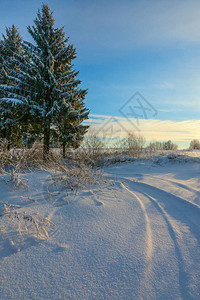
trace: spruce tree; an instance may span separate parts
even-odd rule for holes
[[[2,97],[2,101],[8,102],[15,106],[19,106],[32,122],[34,121],[38,124],[40,124],[44,140],[43,145],[44,159],[48,155],[50,146],[51,130],[52,126],[59,128],[59,122],[63,122],[67,123],[69,120],[75,124],[82,121],[88,117],[88,112],[84,106],[84,99],[86,91],[79,89],[78,86],[81,82],[76,77],[78,73],[73,70],[72,60],[76,57],[76,52],[73,46],[68,43],[68,38],[65,38],[65,34],[63,28],[59,29],[54,27],[55,20],[47,4],[44,4],[41,10],[38,10],[37,16],[34,21],[34,26],[28,26],[28,31],[31,35],[35,43],[34,45],[29,42],[23,42],[23,50],[22,54],[14,53],[14,58],[10,59],[8,64],[11,70],[10,80],[15,87],[11,89],[11,85],[0,86],[0,90],[4,93],[4,97]],[[13,64],[17,65],[18,71],[13,70]],[[79,125],[80,129],[84,132],[80,124]],[[81,130],[79,134],[81,136]]]
[[[22,52],[22,38],[16,26],[12,24],[12,27],[6,28],[6,35],[2,34],[3,38],[0,43],[0,54],[1,52],[0,59],[1,64],[0,77],[0,82],[4,87],[4,88],[10,85],[14,88],[15,84],[10,77],[11,73],[9,69],[9,61],[14,58],[14,53],[21,54]],[[5,101],[0,100],[0,134],[1,138],[6,138],[8,142],[8,150],[10,147],[11,143],[17,143],[17,140],[19,140],[20,133],[20,129],[19,122],[17,120],[21,119],[21,115],[17,109],[13,109],[12,103]],[[17,65],[13,64],[12,67],[13,70],[17,71]],[[1,99],[5,96],[6,92],[1,91]]]
[[[81,123],[88,118],[88,111],[85,107],[84,102],[85,97],[87,93],[87,90],[83,90],[78,87],[81,82],[80,80],[75,80],[75,79],[79,72],[74,72],[70,69],[70,76],[63,80],[66,81],[63,88],[63,92],[65,96],[65,101],[68,105],[63,106],[61,111],[56,117],[56,124],[59,140],[62,145],[63,154],[63,158],[65,158],[65,151],[66,147],[70,147],[77,148],[82,140],[84,135],[89,127]],[[65,72],[63,72],[63,77],[65,77]]]

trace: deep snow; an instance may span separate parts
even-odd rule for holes
[[[200,162],[193,160],[187,163],[184,159],[177,160],[164,158],[159,161],[143,160],[118,164],[104,167],[107,177],[107,185],[102,186],[102,190],[97,187],[83,190],[76,196],[68,195],[63,190],[58,194],[52,182],[50,173],[43,171],[35,171],[22,175],[27,181],[27,189],[12,190],[11,183],[6,183],[4,179],[5,175],[1,175],[0,188],[0,201],[21,205],[21,210],[37,211],[50,219],[57,227],[49,240],[39,240],[31,234],[19,234],[6,215],[1,218],[0,245],[1,269],[0,276],[1,284],[0,299],[200,299]]]

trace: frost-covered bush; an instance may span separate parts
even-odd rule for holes
[[[192,150],[200,150],[200,141],[196,139],[195,139],[190,142],[190,146],[189,149]]]
[[[20,234],[30,234],[35,236],[40,239],[48,239],[52,233],[53,233],[56,228],[56,225],[47,218],[43,216],[36,212],[32,211],[29,208],[29,211],[22,210],[19,206],[1,202],[4,205],[2,215],[1,213],[0,217],[8,217],[10,221],[11,225],[15,226]]]

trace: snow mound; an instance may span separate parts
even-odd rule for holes
[[[114,157],[112,158],[104,158],[96,162],[96,167],[100,167],[107,166],[115,164],[129,162],[133,162],[137,159],[133,157],[125,157],[121,158],[119,157]]]
[[[149,158],[144,158],[126,157],[122,157],[104,158],[96,162],[95,166],[98,167],[103,167],[112,165],[117,164],[125,163],[130,162],[142,162],[151,161],[154,163],[162,165],[169,163],[200,163],[200,158],[198,157],[192,157],[187,155],[179,154],[175,154],[171,153],[171,154],[164,155],[160,155]]]
[[[168,154],[168,155],[161,156],[163,155],[156,156],[153,160],[153,162],[159,164],[163,164],[161,165],[168,163],[200,163],[200,158],[198,157],[191,157],[187,155],[175,154]]]

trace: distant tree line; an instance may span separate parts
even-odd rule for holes
[[[162,142],[158,141],[153,141],[146,145],[146,141],[144,137],[133,132],[127,133],[126,137],[120,140],[113,144],[107,143],[109,142],[98,136],[98,134],[94,131],[90,130],[85,136],[82,144],[81,144],[83,148],[87,148],[91,153],[93,156],[98,154],[102,152],[103,149],[111,148],[116,149],[124,149],[128,150],[129,154],[133,156],[139,157],[143,150],[151,151],[164,150],[169,150],[174,151],[178,150],[178,145],[170,140]],[[195,139],[190,142],[189,150],[200,150],[200,141],[196,139]]]
[[[178,145],[174,143],[170,140],[169,141],[163,142],[156,141],[154,142],[150,142],[148,146],[146,148],[153,151],[158,150],[176,150],[178,149]]]
[[[24,41],[15,25],[6,28],[6,33],[2,35],[2,40],[0,40],[0,137],[8,140],[8,150],[12,145],[16,145],[21,141],[32,141],[37,138],[43,139],[43,154],[44,158],[48,156],[51,143],[58,140],[63,147],[63,156],[65,156],[65,147],[78,147],[84,136],[88,128],[82,124],[84,120],[88,118],[89,111],[86,108],[84,102],[87,91],[80,88],[81,81],[77,77],[79,72],[74,70],[73,61],[76,57],[76,49],[70,44],[65,36],[64,29],[55,28],[53,14],[47,4],[43,4],[41,10],[39,10],[32,26],[27,27],[29,33],[33,39],[34,44]]]

